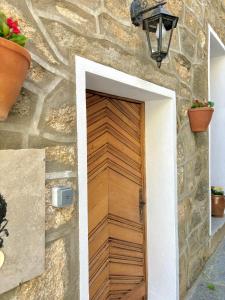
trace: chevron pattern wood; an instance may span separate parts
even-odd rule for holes
[[[89,237],[89,273],[90,299],[95,300],[118,299],[131,299],[140,300],[145,299],[146,290],[145,283],[146,279],[145,260],[145,228],[144,219],[140,213],[140,192],[143,188],[144,182],[144,172],[143,131],[144,107],[142,103],[135,103],[107,95],[88,91],[87,96],[88,161],[88,181]]]

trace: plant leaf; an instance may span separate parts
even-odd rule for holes
[[[214,102],[210,101],[208,103],[209,107],[214,107]]]
[[[14,42],[20,45],[21,46],[25,46],[25,44],[27,40],[27,39],[24,35],[18,34],[19,35],[13,34],[11,38],[10,37],[10,41]]]
[[[5,23],[3,23],[2,30],[3,35],[6,36],[10,33],[10,29],[8,25]]]
[[[213,290],[215,290],[215,285],[213,284],[208,284],[207,288],[208,286],[208,289]]]

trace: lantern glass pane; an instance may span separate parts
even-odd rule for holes
[[[149,36],[151,43],[152,53],[157,52],[158,52],[159,41],[156,36],[156,33],[154,32],[149,32]]]
[[[163,16],[162,19],[162,46],[161,50],[162,52],[167,53],[169,49],[167,48],[169,48],[172,34],[174,25],[174,20],[170,18]]]
[[[169,43],[170,42],[170,38],[171,30],[169,31],[166,30],[163,24],[162,25],[162,46],[161,51],[163,52],[167,52]]]
[[[151,51],[151,54],[158,51],[158,40],[156,36],[157,26],[159,22],[159,18],[157,17],[153,18],[149,18],[145,20],[145,25],[148,41],[151,45],[150,47]]]

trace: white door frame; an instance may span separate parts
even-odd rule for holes
[[[79,284],[80,292],[80,300],[89,300],[89,279],[88,268],[89,264],[88,255],[88,209],[87,186],[87,145],[86,100],[86,88],[118,96],[139,100],[145,102],[145,108],[146,112],[145,119],[146,174],[147,214],[147,254],[148,258],[147,265],[149,270],[148,281],[148,300],[179,300],[179,271],[178,264],[179,260],[178,243],[177,200],[177,176],[176,113],[176,96],[174,91],[159,86],[111,68],[77,56],[75,58],[76,86],[77,132],[78,168],[79,212],[79,260],[80,280]]]
[[[208,96],[211,101],[213,101],[213,99],[211,99],[212,93],[211,88],[211,59],[212,55],[211,50],[211,37],[213,37],[214,41],[221,50],[222,51],[224,51],[224,56],[225,54],[225,46],[217,34],[212,27],[208,24]],[[211,146],[211,139],[212,141],[211,134],[211,126],[209,126],[209,234],[210,236],[213,234],[212,229],[211,209],[211,172],[212,174],[211,167],[211,151],[212,153]],[[212,80],[216,81],[216,78],[213,78]]]

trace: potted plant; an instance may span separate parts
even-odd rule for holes
[[[207,101],[193,100],[193,102],[191,107],[192,108],[188,110],[188,114],[191,128],[193,132],[202,132],[207,131],[208,127],[212,117],[213,111],[214,113],[214,107],[213,109],[214,104],[213,102]]]
[[[224,217],[225,204],[224,191],[222,187],[211,186],[211,202],[212,212],[212,216],[217,217]]]
[[[19,26],[17,21],[15,21],[11,18],[7,18],[4,14],[0,12],[0,56],[1,60],[0,67],[0,120],[4,120],[7,118],[9,111],[13,105],[16,101],[16,99],[20,92],[22,86],[27,74],[29,67],[30,67],[31,57],[28,51],[24,47],[27,40],[25,36],[21,34]]]

